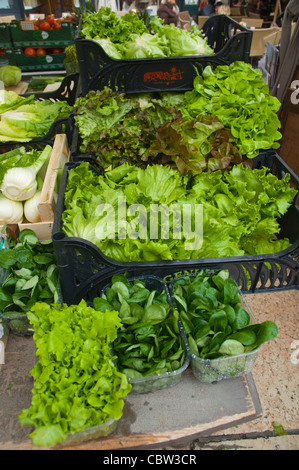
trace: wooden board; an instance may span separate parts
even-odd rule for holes
[[[177,443],[189,442],[201,434],[210,432],[254,419],[261,413],[260,404],[253,379],[251,375],[245,377],[226,380],[217,383],[207,384],[201,383],[194,378],[189,367],[180,382],[172,387],[159,391],[142,394],[131,394],[126,397],[123,416],[118,422],[117,428],[114,433],[105,438],[83,442],[74,446],[65,446],[57,445],[53,448],[64,449],[101,450],[157,447]],[[35,364],[35,345],[32,337],[25,337],[10,335],[6,353],[6,363],[3,369],[0,382],[0,422],[5,425],[0,427],[0,449],[35,449],[28,435],[33,429],[26,426],[22,428],[17,417],[21,409],[29,407],[31,402],[31,393],[33,385],[33,379],[29,372]],[[11,389],[7,390],[8,384],[12,384]]]
[[[20,95],[26,93],[29,84],[28,82],[21,81],[18,85],[4,88],[8,91],[12,91]]]

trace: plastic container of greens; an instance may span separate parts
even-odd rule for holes
[[[142,377],[132,378],[127,377],[128,382],[132,385],[132,389],[131,393],[145,393],[170,387],[176,384],[181,380],[183,372],[186,370],[189,364],[189,357],[186,349],[183,358],[183,362],[179,368],[175,370],[152,375],[146,375]],[[167,285],[159,276],[149,275],[134,277],[130,277],[128,274],[127,279],[129,282],[140,281],[145,283],[145,287],[152,292],[153,290],[157,290],[159,294],[165,291],[167,295],[169,305],[173,307]],[[187,338],[186,338],[184,329],[179,318],[178,323],[179,332],[184,348],[186,348]],[[101,294],[105,294],[108,287],[112,285],[110,283],[103,287]],[[113,355],[115,355],[112,344],[111,349]]]
[[[185,335],[187,353],[189,357],[192,371],[195,378],[202,382],[211,383],[235,377],[238,377],[249,374],[252,370],[258,355],[263,345],[252,351],[236,355],[222,357],[215,359],[205,359],[201,358],[193,352],[191,350],[188,342],[187,335]],[[241,299],[241,306],[246,310],[250,317],[250,324],[256,324],[257,322],[251,309],[245,300],[242,292],[238,288]],[[173,297],[173,284],[179,277],[170,283],[169,289],[173,303],[177,308],[178,304]],[[195,273],[188,277],[196,277]],[[187,277],[186,275],[181,277]]]
[[[73,434],[68,432],[66,439],[60,443],[63,446],[77,444],[81,442],[96,439],[107,436],[114,432],[117,426],[117,421],[112,417],[105,422],[99,425],[86,428],[82,431]]]

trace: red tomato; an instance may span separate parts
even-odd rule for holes
[[[52,26],[52,29],[56,30],[61,28],[61,26],[60,22],[55,21]]]
[[[0,56],[4,56],[5,54],[5,50],[6,49],[2,48],[0,50]]]
[[[54,16],[48,16],[46,19],[47,22],[52,26],[55,21],[55,20]]]
[[[46,55],[46,50],[42,48],[38,48],[36,51],[36,55]]]
[[[62,53],[63,49],[61,48],[53,48],[51,52],[53,54],[58,54]]]
[[[35,49],[31,47],[27,47],[26,49],[25,47],[24,54],[25,56],[29,57],[34,56],[36,55],[36,51]]]
[[[42,30],[50,30],[51,28],[51,26],[49,22],[47,21],[43,21],[45,22],[41,23],[39,28]]]

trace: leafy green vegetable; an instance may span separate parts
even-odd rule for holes
[[[179,109],[183,102],[183,95],[179,93],[167,97],[166,93],[129,96],[115,92],[107,87],[97,92],[91,91],[84,97],[80,97],[76,102],[76,111],[75,120],[82,140],[80,150],[97,156],[98,165],[103,168],[120,164],[125,159],[129,162],[142,167],[146,167],[148,163],[153,163],[157,161],[176,168],[184,175],[190,170],[195,174],[204,171],[229,168],[233,165],[242,161],[241,155],[232,143],[232,135],[216,117],[200,115],[193,119],[183,118]]]
[[[120,58],[128,59],[147,58],[163,57],[167,55],[168,51],[168,47],[163,39],[151,34],[145,31],[141,36],[139,35],[134,35],[131,40],[127,45],[123,54],[123,57]]]
[[[157,17],[153,18],[148,28],[139,15],[128,13],[121,17],[107,7],[101,7],[97,13],[84,13],[82,16],[82,27],[80,31],[80,36],[89,39],[94,40],[99,43],[107,54],[116,59],[125,59],[148,58],[171,56],[200,55],[210,55],[215,52],[210,48],[202,33],[197,27],[193,27],[191,32],[177,28],[173,25],[164,25],[162,20]]]
[[[191,179],[188,175],[183,178],[178,171],[162,165],[153,165],[143,169],[126,163],[99,176],[90,170],[88,162],[84,162],[69,171],[65,194],[65,209],[62,215],[63,229],[68,236],[77,237],[91,241],[107,256],[118,261],[143,261],[222,257],[249,254],[264,254],[277,252],[290,246],[290,240],[276,237],[279,232],[279,219],[292,203],[297,191],[288,184],[289,173],[281,181],[266,169],[250,169],[236,164],[230,172],[215,171],[211,173],[204,172]],[[184,229],[182,221],[177,222],[173,214],[183,214],[185,204],[194,209],[195,204],[203,204],[203,242],[201,247],[191,248],[185,244],[190,237],[188,231]],[[163,205],[169,208],[169,231],[160,217],[156,222],[150,209],[153,204]],[[109,216],[98,208],[106,203],[111,211]],[[136,203],[142,209],[137,217],[131,206]],[[151,224],[156,228],[157,237],[151,236]],[[146,233],[139,233],[137,223],[144,227]],[[124,212],[119,203],[119,197],[124,201]],[[195,213],[190,217],[195,224]]]
[[[18,315],[26,313],[33,307],[36,302],[40,301],[50,304],[54,302],[59,302],[58,283],[58,268],[56,264],[54,250],[51,240],[42,242],[39,242],[35,233],[29,229],[25,229],[20,232],[17,242],[11,242],[9,247],[0,250],[0,266],[7,271],[7,276],[0,288],[0,314],[7,319],[11,319],[18,318]]]
[[[117,311],[97,312],[83,300],[77,305],[51,305],[41,302],[36,303],[28,314],[30,321],[34,328],[34,340],[36,344],[38,360],[31,373],[34,379],[34,385],[31,406],[21,411],[19,418],[22,426],[27,425],[36,427],[30,435],[35,445],[42,446],[50,446],[62,441],[70,434],[79,432],[87,428],[103,424],[112,417],[116,420],[121,418],[124,403],[121,398],[126,396],[131,390],[125,375],[117,371],[113,363],[110,351],[110,343],[117,337],[117,330],[121,325]]]
[[[82,140],[80,149],[83,153],[88,152],[98,157],[98,163],[100,167],[105,168],[122,163],[124,160],[146,166],[150,160],[149,147],[156,138],[156,129],[162,124],[172,119],[178,102],[184,98],[181,94],[172,95],[173,101],[163,94],[155,96],[144,94],[131,97],[113,91],[106,87],[102,90],[97,92],[91,91],[84,97],[80,97],[75,104],[76,108],[75,121]]]
[[[45,136],[56,119],[66,117],[70,115],[73,108],[65,101],[57,102],[53,102],[50,100],[44,100],[42,101],[33,101],[28,104],[25,102],[17,101],[17,107],[4,111],[1,116],[0,127],[0,142],[15,141],[24,142],[29,141],[35,138]]]
[[[154,17],[151,23],[152,30],[156,33],[155,35],[167,42],[170,51],[168,55],[173,56],[208,55],[214,54],[213,49],[208,44],[202,33],[202,31],[198,29],[196,25],[192,25],[191,32],[183,29],[177,28],[174,24],[164,25],[159,17]]]
[[[18,84],[21,80],[22,76],[22,70],[18,67],[11,65],[5,65],[0,67],[0,81],[2,81],[3,82],[5,87],[14,86]]]
[[[183,116],[195,117],[199,114],[208,114],[217,117],[231,132],[235,143],[240,153],[250,158],[256,157],[260,149],[264,150],[272,148],[278,148],[281,135],[279,131],[280,123],[277,114],[281,104],[278,99],[269,95],[269,89],[261,78],[262,73],[259,69],[255,69],[249,64],[239,61],[227,66],[218,66],[213,70],[211,66],[207,66],[203,71],[202,75],[198,75],[194,81],[194,90],[185,93],[185,105],[183,111]]]
[[[0,91],[0,115],[5,112],[9,110],[17,108],[19,105],[31,103],[34,99],[34,95],[29,95],[29,96],[25,98],[12,91],[8,91],[3,89],[1,90]]]
[[[140,280],[128,281],[124,275],[121,279],[115,275],[112,279],[111,287],[99,298],[94,298],[94,308],[102,310],[104,301],[110,305],[110,310],[114,308],[118,311],[123,325],[120,329],[113,343],[113,349],[116,356],[116,365],[118,369],[127,375],[128,379],[151,376],[175,371],[181,367],[185,359],[185,351],[183,341],[179,332],[177,312],[169,305],[167,295],[165,291],[160,292],[159,289],[146,289],[146,282]]]
[[[28,86],[28,90],[43,90],[45,89],[47,85],[57,83],[55,82],[60,82],[63,80],[63,76],[33,76],[30,80]],[[65,53],[68,48],[68,47],[72,47],[74,46],[69,46],[65,49]]]
[[[241,296],[235,282],[228,277],[228,271],[222,270],[211,274],[208,270],[203,270],[194,277],[187,276],[173,282],[173,293],[188,339],[191,351],[201,359],[215,359],[238,355],[253,351],[266,342],[276,337],[278,333],[277,326],[272,321],[265,321],[259,324],[250,324],[250,315],[241,305]]]
[[[85,12],[82,16],[82,27],[80,31],[80,36],[89,39],[109,38],[114,43],[124,44],[131,38],[132,34],[141,34],[148,31],[143,21],[136,15],[124,14],[126,15],[120,17],[118,14],[107,7],[102,7],[96,12],[91,12],[93,13]]]

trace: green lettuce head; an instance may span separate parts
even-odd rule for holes
[[[5,87],[14,86],[15,86],[20,82],[22,77],[22,73],[21,69],[15,66],[9,65],[5,65],[0,68],[0,80],[3,81]]]

